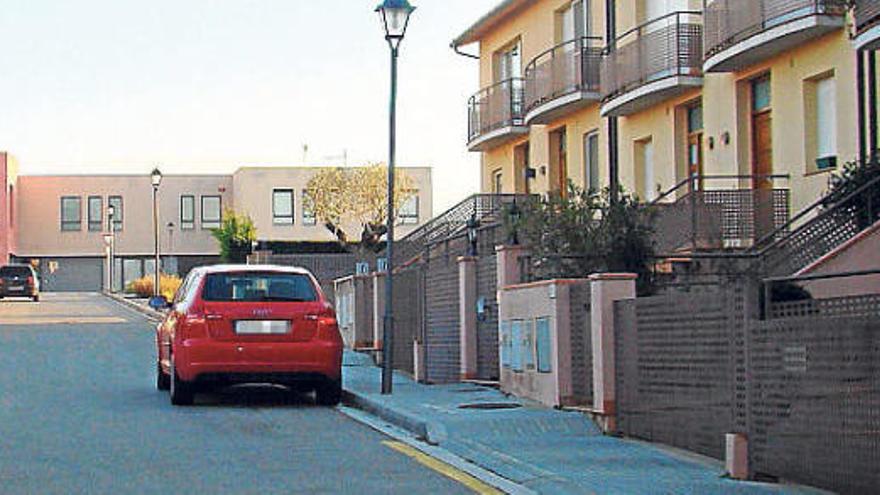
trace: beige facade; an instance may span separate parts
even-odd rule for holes
[[[105,257],[104,233],[109,232],[108,207],[111,201],[121,206],[121,221],[115,223],[115,249],[118,256],[150,256],[154,251],[151,183],[148,175],[94,175],[44,176],[18,176],[15,183],[14,219],[10,224],[18,227],[15,236],[9,235],[9,252],[19,258],[82,257]],[[217,214],[229,208],[251,215],[255,223],[259,240],[309,242],[332,241],[336,238],[316,221],[310,224],[303,215],[302,195],[308,181],[320,168],[279,167],[275,168],[243,168],[230,175],[164,175],[158,194],[160,249],[164,256],[217,256],[218,244],[209,230],[217,225]],[[417,215],[399,228],[397,235],[402,236],[432,217],[431,172],[429,168],[404,169],[418,186]],[[279,225],[273,217],[273,190],[290,190],[293,197],[293,217],[289,224]]]
[[[830,174],[859,155],[856,85],[856,54],[848,27],[854,14],[839,1],[786,2],[779,0],[740,2],[682,0],[617,0],[614,44],[606,43],[606,0],[507,0],[454,40],[455,47],[479,43],[481,92],[470,103],[470,150],[482,152],[482,191],[545,193],[562,187],[566,177],[583,188],[589,181],[604,188],[610,183],[609,118],[618,118],[617,167],[622,187],[648,201],[692,175],[754,176],[749,179],[714,179],[705,186],[718,188],[769,187],[790,189],[792,213],[811,205],[826,189]],[[523,97],[506,94],[494,99],[491,89],[505,78],[523,77],[521,83],[507,85],[513,89],[522,86]],[[756,103],[755,84],[766,79],[770,96]],[[594,131],[599,146],[591,156],[585,140]],[[507,112],[497,108],[506,97],[515,102]],[[587,80],[592,76],[602,81],[597,89]],[[757,176],[780,176],[763,182]]]

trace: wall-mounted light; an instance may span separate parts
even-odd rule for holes
[[[711,135],[708,139],[708,146],[710,150],[713,150],[715,145],[715,141],[713,136],[712,138]]]
[[[725,146],[730,144],[730,134],[728,131],[724,131],[721,136],[722,142]]]

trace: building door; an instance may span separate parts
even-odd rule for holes
[[[697,178],[691,184],[696,190],[703,190],[703,149],[702,145],[703,133],[702,106],[699,104],[687,108],[688,142],[687,146],[688,154],[688,176],[691,178]]]
[[[769,175],[773,173],[772,119],[770,81],[769,76],[752,81],[752,114],[751,118],[752,136],[752,181],[754,191],[755,233],[757,239],[771,232],[774,226],[772,196],[773,182]]]
[[[516,173],[515,193],[519,193],[530,194],[530,179],[529,174],[530,164],[529,159],[530,150],[529,143],[527,142],[514,148],[514,157]]]

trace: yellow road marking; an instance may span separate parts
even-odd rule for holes
[[[93,324],[112,324],[127,323],[128,319],[116,317],[45,317],[24,316],[20,317],[0,317],[0,324],[5,325],[49,325],[72,324],[82,324],[86,325]]]
[[[454,480],[470,489],[476,493],[483,495],[500,495],[504,493],[495,488],[486,484],[474,477],[426,454],[410,446],[400,442],[386,440],[381,442],[386,446],[402,454],[412,458],[421,464],[445,476]]]

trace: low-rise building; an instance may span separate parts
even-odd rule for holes
[[[123,288],[131,281],[154,271],[154,237],[151,181],[149,175],[17,175],[17,167],[11,155],[0,155],[0,181],[6,185],[0,195],[0,264],[11,261],[39,264],[45,290],[97,291],[107,286],[110,273],[115,289]],[[231,174],[164,175],[158,192],[160,253],[164,272],[184,274],[195,266],[219,261],[219,247],[210,230],[219,227],[226,209],[249,215],[255,224],[259,241],[299,243],[335,242],[337,238],[321,224],[307,208],[303,199],[308,182],[321,167],[243,167]],[[418,190],[402,209],[396,236],[401,238],[432,216],[431,168],[404,168]],[[114,260],[113,268],[108,266],[111,223]],[[348,232],[361,233],[352,224]]]

